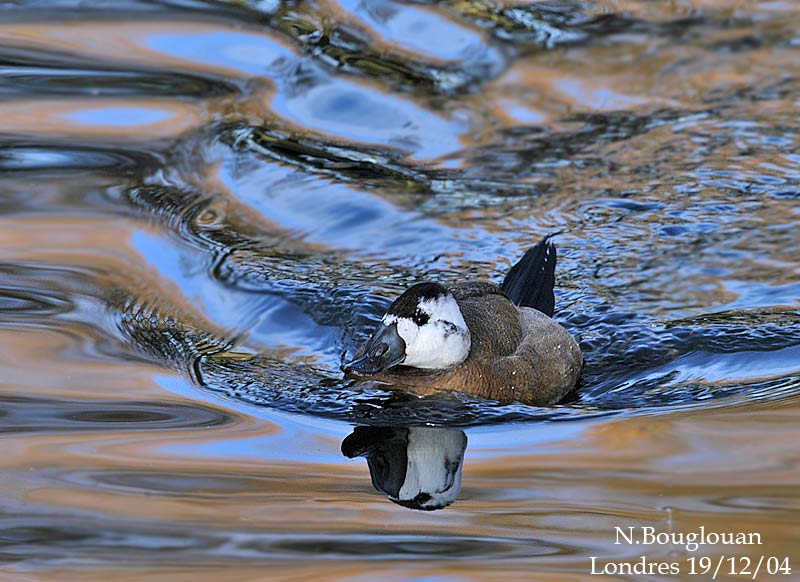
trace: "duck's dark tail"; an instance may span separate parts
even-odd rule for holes
[[[553,316],[555,305],[554,287],[555,283],[555,269],[557,258],[556,246],[549,242],[549,235],[526,252],[524,256],[510,269],[501,286],[502,290],[516,305],[534,308],[549,316]]]

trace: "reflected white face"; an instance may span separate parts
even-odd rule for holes
[[[385,325],[397,324],[397,332],[405,343],[405,358],[402,365],[424,369],[445,369],[462,363],[468,356],[471,343],[470,334],[458,304],[449,292],[433,297],[419,296],[412,313],[387,313],[382,320]]]
[[[461,484],[463,457],[467,443],[467,437],[462,430],[425,427],[413,427],[408,429],[405,478],[395,500],[399,501],[420,500],[420,493],[423,497],[420,503],[421,509],[437,509],[445,507],[454,502],[460,491]]]

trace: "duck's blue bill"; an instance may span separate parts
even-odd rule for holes
[[[361,376],[367,376],[376,374],[403,362],[406,356],[405,352],[406,346],[404,341],[397,332],[397,324],[387,325],[381,324],[371,337],[361,348],[353,359],[342,366],[343,371],[347,374]]]

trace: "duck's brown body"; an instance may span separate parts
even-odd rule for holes
[[[549,405],[560,400],[575,387],[580,375],[583,362],[580,349],[575,341],[563,327],[546,315],[533,308],[515,306],[497,285],[489,283],[467,283],[450,288],[463,315],[471,336],[471,345],[469,354],[463,363],[445,370],[426,370],[397,366],[375,376],[375,379],[395,384],[420,395],[426,395],[441,391],[459,391],[502,402],[520,402],[532,405]]]

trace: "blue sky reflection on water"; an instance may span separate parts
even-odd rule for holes
[[[332,78],[330,80],[295,92],[277,94],[272,105],[277,114],[327,135],[331,138],[386,146],[409,152],[412,158],[419,161],[430,161],[459,151],[462,147],[459,136],[467,132],[466,123],[450,120],[414,104],[411,100],[373,89],[365,83],[358,83]]]
[[[264,217],[286,231],[287,235],[312,243],[321,243],[337,252],[348,251],[354,255],[432,256],[449,251],[454,253],[462,244],[489,245],[497,242],[494,234],[468,225],[458,228],[443,224],[435,219],[415,210],[406,209],[375,193],[362,190],[358,187],[302,172],[263,160],[242,158],[239,164],[222,167],[218,178],[239,195],[240,199]]]
[[[149,48],[174,57],[178,57],[190,61],[195,61],[200,65],[218,67],[248,75],[271,76],[276,80],[287,64],[296,63],[297,57],[288,47],[265,35],[242,31],[217,31],[219,32],[151,34],[144,40]]]
[[[167,121],[173,116],[172,112],[151,107],[105,106],[71,112],[68,116],[72,122],[84,125],[130,127],[154,124]]]
[[[280,43],[265,36],[247,32],[219,32],[199,34],[158,34],[147,37],[147,46],[166,54],[190,60],[198,60],[199,64],[222,67],[243,74],[267,77],[283,88],[273,98],[271,105],[276,115],[295,124],[310,127],[332,138],[394,147],[410,152],[415,159],[434,159],[461,150],[461,143],[457,137],[468,129],[462,122],[450,121],[408,99],[372,88],[368,84],[335,77],[324,78],[314,63],[303,59]],[[301,64],[313,73],[313,81],[297,87],[287,86],[287,71]]]
[[[490,50],[483,43],[479,34],[475,31],[439,16],[433,11],[426,10],[421,6],[405,5],[384,0],[338,0],[338,4],[374,28],[381,38],[404,49],[437,59],[456,60],[463,57],[471,51]]]

